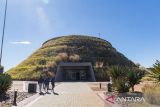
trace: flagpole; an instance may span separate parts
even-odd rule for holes
[[[2,58],[3,50],[4,38],[5,30],[6,22],[7,8],[7,4],[8,6],[7,2],[9,1],[6,0],[5,9],[4,18],[3,27],[2,38],[1,43],[1,47],[0,60],[0,66],[2,66]]]

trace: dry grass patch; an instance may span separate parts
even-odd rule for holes
[[[142,88],[142,92],[143,91],[146,102],[151,103],[149,104],[159,105],[160,107],[160,85],[156,84],[152,85],[146,85]]]
[[[122,107],[154,107],[156,106],[145,103],[131,103],[125,106]]]

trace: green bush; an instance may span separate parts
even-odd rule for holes
[[[113,81],[113,85],[116,89],[118,92],[128,92],[130,87],[127,75],[128,69],[124,67],[120,66],[113,66],[110,71],[110,76],[112,77]]]
[[[130,87],[131,85],[132,91],[133,93],[134,91],[134,85],[138,84],[144,75],[144,72],[137,69],[131,69],[133,70],[129,70],[127,73],[128,80],[129,82]]]
[[[10,75],[6,74],[4,74],[0,73],[0,95],[1,95],[7,91],[11,86],[12,84],[12,80]]]
[[[132,92],[134,92],[134,85],[138,84],[139,83],[141,78],[142,78],[143,74],[143,72],[142,72],[138,69],[133,68],[131,69],[127,68],[129,67],[117,66],[113,66],[110,70],[110,76],[112,77],[113,81],[113,85],[116,89],[118,92],[128,92],[130,88],[132,88]]]
[[[117,89],[118,92],[123,93],[124,92],[128,92],[130,88],[130,87],[126,80],[122,78],[119,78],[115,80],[115,85]]]

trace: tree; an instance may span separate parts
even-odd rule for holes
[[[152,69],[150,70],[153,72],[150,73],[150,77],[154,78],[154,80],[155,78],[158,83],[160,82],[160,61],[157,60],[155,64],[154,64]]]
[[[128,78],[129,84],[131,87],[132,88],[132,92],[134,92],[134,85],[138,84],[140,81],[140,80],[142,77],[144,73],[141,71],[135,70],[137,69],[131,69],[133,70],[129,70],[128,74]]]

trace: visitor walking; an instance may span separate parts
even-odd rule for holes
[[[54,94],[55,81],[55,78],[53,77],[51,80],[52,90]]]
[[[47,75],[44,81],[45,88],[45,92],[48,94],[49,94],[48,89],[49,91],[49,85],[50,79]]]
[[[40,75],[40,78],[38,80],[39,90],[39,94],[42,94],[42,85],[44,80],[43,79],[42,75]]]

